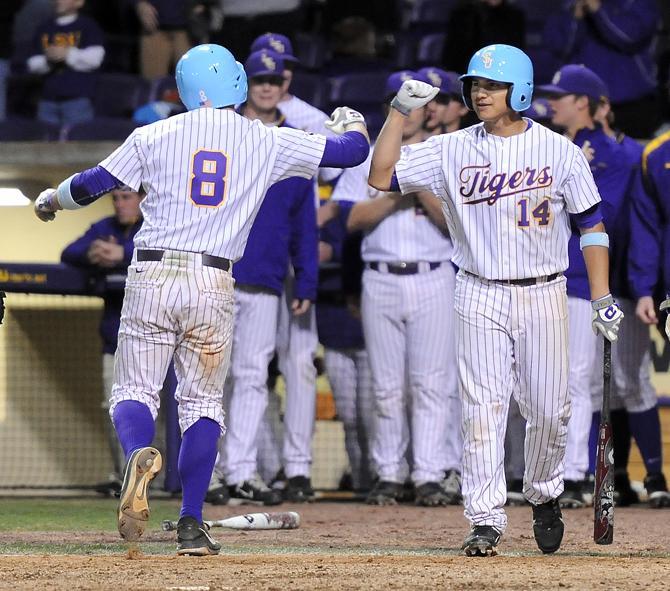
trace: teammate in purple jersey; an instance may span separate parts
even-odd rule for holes
[[[319,166],[355,167],[369,154],[369,142],[363,116],[345,106],[335,110],[328,126],[343,136],[333,139],[288,128],[266,127],[259,121],[251,121],[236,113],[233,106],[245,102],[248,84],[244,68],[227,49],[217,45],[200,45],[188,51],[179,61],[176,71],[178,90],[188,112],[135,130],[121,147],[95,167],[69,177],[56,189],[47,189],[36,199],[35,214],[43,221],[54,220],[57,210],[81,208],[122,183],[147,193],[141,205],[144,223],[135,240],[135,251],[126,284],[110,412],[127,459],[118,515],[118,531],[129,542],[140,538],[150,514],[145,489],[163,464],[159,451],[151,447],[160,400],[158,394],[173,356],[178,383],[175,395],[183,437],[178,465],[183,494],[177,538],[179,554],[208,555],[221,550],[202,523],[202,506],[211,476],[223,424],[222,389],[229,364],[233,329],[233,262],[241,257],[250,229],[269,185],[290,176],[313,177]]]
[[[493,555],[507,524],[505,512],[504,440],[510,395],[515,395],[526,421],[524,495],[532,506],[534,535],[539,548],[547,554],[560,548],[564,529],[558,498],[563,490],[563,465],[570,407],[567,383],[567,302],[564,272],[568,265],[569,214],[575,214],[591,288],[593,329],[614,342],[622,315],[610,293],[608,281],[608,239],[599,209],[600,198],[583,152],[568,140],[520,115],[531,103],[533,88],[533,65],[526,54],[511,45],[490,45],[476,52],[463,79],[463,99],[483,122],[462,131],[436,136],[417,144],[401,147],[402,128],[409,113],[430,101],[438,90],[420,81],[405,82],[396,96],[373,153],[369,183],[380,190],[429,191],[440,198],[454,248],[454,262],[459,268],[456,287],[457,346],[464,432],[463,487],[465,514],[472,525],[462,547],[467,556]]]

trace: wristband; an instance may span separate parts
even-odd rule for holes
[[[609,237],[607,233],[603,232],[589,232],[591,233],[582,234],[580,238],[580,250],[590,246],[601,246],[609,249]]]

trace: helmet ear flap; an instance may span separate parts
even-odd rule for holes
[[[473,107],[471,95],[472,83],[472,78],[466,78],[462,80],[462,95],[463,101],[469,110],[472,111]]]

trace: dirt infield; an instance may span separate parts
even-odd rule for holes
[[[543,557],[537,550],[532,536],[529,508],[510,508],[510,526],[500,546],[500,555],[493,558],[465,558],[458,551],[467,528],[461,508],[427,509],[413,507],[373,508],[351,503],[318,503],[307,506],[282,505],[281,510],[299,510],[303,523],[299,530],[244,532],[213,530],[225,548],[220,556],[203,558],[173,556],[175,533],[158,531],[159,523],[154,523],[137,550],[116,546],[119,537],[113,532],[1,532],[0,543],[11,542],[24,549],[19,555],[0,555],[0,589],[50,589],[59,590],[104,589],[277,590],[350,589],[354,590],[475,589],[479,591],[511,589],[667,589],[670,578],[670,554],[667,549],[670,512],[641,508],[617,509],[614,545],[598,547],[591,542],[592,509],[565,511],[566,536],[560,553]],[[207,510],[207,518],[220,518],[258,509],[224,507]],[[42,549],[48,544],[62,544],[62,551],[55,554]],[[82,544],[86,554],[67,554]]]

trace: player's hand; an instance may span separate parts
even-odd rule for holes
[[[592,327],[595,334],[600,333],[611,342],[615,342],[618,338],[619,327],[624,315],[618,305],[610,294],[591,302],[592,306]]]
[[[643,296],[638,300],[635,313],[638,318],[646,325],[653,325],[657,324],[658,320],[656,313],[654,301],[651,296]],[[670,300],[666,300],[666,302],[670,302]]]
[[[332,245],[328,243],[320,240],[318,245],[319,251],[319,263],[329,262],[333,259],[333,255],[334,251]]]
[[[306,313],[309,309],[311,305],[311,301],[307,299],[296,299],[298,298],[292,300],[291,309],[294,316],[300,316]]]
[[[90,262],[103,268],[113,268],[118,266],[123,260],[125,252],[123,246],[116,243],[116,239],[108,240],[96,239],[91,245],[88,251],[87,255]]]
[[[438,93],[440,89],[429,84],[418,80],[406,80],[402,85],[397,94],[393,99],[391,103],[392,107],[404,115],[408,115],[411,111],[424,106],[431,101]]]
[[[58,202],[55,189],[49,188],[42,192],[36,199],[34,207],[34,213],[41,221],[46,222],[51,221],[55,219],[55,212],[61,209],[60,205]]]
[[[337,107],[332,113],[330,119],[325,121],[324,125],[334,133],[340,135],[344,133],[348,125],[354,123],[359,123],[363,125],[366,125],[364,117],[360,112],[345,106],[341,107]]]

